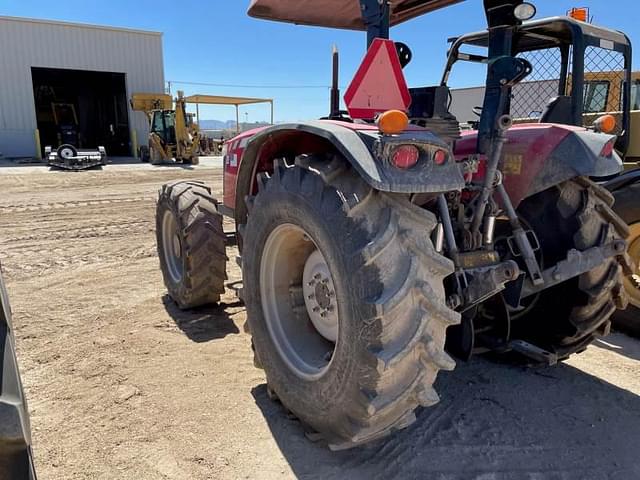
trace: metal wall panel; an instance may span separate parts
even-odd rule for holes
[[[31,67],[43,67],[125,73],[128,98],[133,92],[164,92],[164,71],[161,33],[17,18],[0,16],[0,112],[0,152],[6,157],[35,156],[35,136],[36,121],[31,72]],[[147,119],[142,112],[133,112],[129,107],[129,123],[131,128],[136,130],[139,141],[146,139],[148,132]]]

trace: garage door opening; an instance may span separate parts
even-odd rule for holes
[[[101,145],[105,147],[109,156],[126,156],[130,154],[130,140],[125,73],[118,73],[32,67],[32,74],[37,123],[42,147],[49,146],[57,147],[62,143],[70,143],[80,148],[94,149]]]

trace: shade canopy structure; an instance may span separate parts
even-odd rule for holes
[[[271,119],[270,123],[274,124],[274,116],[273,99],[262,98],[242,97],[221,96],[196,94],[184,98],[184,100],[188,103],[196,104],[196,115],[199,121],[199,104],[218,105],[226,105],[235,106],[236,110],[236,123],[237,131],[240,132],[239,113],[239,106],[244,105],[264,103],[269,103],[271,111]]]
[[[257,18],[305,25],[356,30],[367,30],[362,18],[360,0],[252,0],[248,12],[250,16]],[[392,26],[438,9],[464,1],[465,0],[390,0],[390,22]]]

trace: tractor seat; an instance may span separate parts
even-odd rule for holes
[[[570,96],[558,96],[551,99],[548,103],[539,119],[539,123],[549,123],[572,124],[572,100]]]

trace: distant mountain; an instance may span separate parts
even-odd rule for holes
[[[236,122],[233,120],[222,121],[213,119],[208,120],[201,120],[198,124],[201,131],[223,131],[225,136],[234,136],[237,130],[236,127]],[[241,121],[240,126],[240,130],[243,131],[269,125],[268,123],[264,122],[245,123]]]
[[[198,124],[201,129],[206,130],[216,130],[233,129],[237,126],[235,120],[219,121],[221,120],[210,119],[212,120],[201,120]]]

